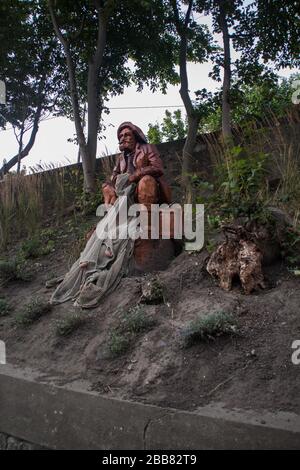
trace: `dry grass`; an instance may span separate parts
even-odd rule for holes
[[[114,155],[108,155],[108,153],[104,152],[103,152],[101,156],[101,166],[102,172],[101,172],[104,176],[105,180],[110,178],[111,175],[114,167],[116,163],[116,156]]]
[[[58,168],[52,163],[40,164],[30,169],[36,171],[29,175],[10,173],[6,174],[3,181],[0,181],[0,250],[5,250],[9,242],[19,239],[33,236],[42,226],[45,219],[53,218],[56,224],[60,223],[64,215],[66,209],[74,200],[76,195],[82,188],[82,182],[78,180],[78,170],[76,167],[75,171],[64,168]]]

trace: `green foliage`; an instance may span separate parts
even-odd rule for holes
[[[220,228],[222,221],[220,215],[208,214],[207,216],[207,220],[208,224],[211,229],[216,229]]]
[[[266,162],[268,157],[265,153],[249,154],[242,148],[238,146],[230,149],[229,157],[226,162],[219,166],[218,171],[218,186],[219,188],[217,196],[220,211],[225,215],[235,217],[252,214],[260,209],[263,198],[263,192],[266,187]]]
[[[187,123],[183,120],[180,109],[173,111],[173,114],[167,110],[165,112],[165,116],[161,124],[156,122],[153,126],[150,122],[148,125],[148,131],[147,136],[150,143],[154,144],[158,144],[162,142],[178,140],[185,138],[187,131]]]
[[[205,244],[205,247],[209,254],[212,254],[215,249],[216,249],[216,245],[215,241],[211,240],[207,240]]]
[[[132,308],[127,311],[122,319],[119,327],[120,331],[125,332],[136,334],[150,329],[157,323],[153,318],[146,315],[144,308],[138,305]]]
[[[7,169],[11,169],[10,158],[14,156],[14,163],[19,152],[26,148],[26,153],[30,151],[35,139],[35,135],[38,130],[38,124],[44,112],[51,112],[55,107],[55,96],[62,88],[58,76],[59,65],[61,60],[56,41],[51,33],[51,26],[46,13],[46,2],[35,0],[11,0],[7,2],[0,2],[0,17],[6,20],[1,21],[0,36],[1,47],[0,66],[0,79],[6,83],[6,106],[1,106],[0,121],[0,127],[4,128],[8,125],[13,127],[17,141],[14,153],[7,156]]]
[[[292,227],[290,227],[285,230],[284,238],[281,242],[282,254],[289,264],[291,268],[295,268],[300,267],[300,231]]]
[[[188,347],[196,342],[205,340],[210,339],[214,339],[222,335],[231,335],[236,333],[237,329],[237,325],[236,321],[232,315],[222,311],[220,311],[202,316],[197,318],[188,324],[181,332],[181,338],[184,347]]]
[[[109,339],[107,345],[107,351],[110,357],[114,358],[124,354],[127,352],[130,346],[130,339],[127,337],[121,334],[116,331],[112,331],[109,337]]]
[[[148,280],[148,281],[144,283],[142,290],[142,295],[140,301],[141,302],[147,304],[158,304],[163,302],[164,300],[164,287],[159,277],[153,277]]]
[[[86,318],[79,314],[70,314],[70,315],[56,322],[56,334],[59,336],[67,336],[71,334],[86,322]]]
[[[21,248],[23,254],[25,258],[36,258],[40,256],[41,254],[40,249],[41,251],[41,244],[39,239],[35,238],[31,239],[30,239],[23,242]]]
[[[68,199],[72,199],[74,203],[75,209],[85,215],[96,214],[96,210],[99,205],[103,203],[103,199],[102,190],[101,186],[103,181],[103,177],[97,179],[96,184],[96,188],[94,193],[89,193],[84,190],[84,176],[82,171],[74,167],[70,171],[66,177],[64,184],[64,190],[66,194]]]
[[[9,305],[9,304],[6,299],[0,297],[0,317],[2,316],[6,316],[10,311],[11,309]]]
[[[275,115],[278,118],[283,116],[292,107],[292,96],[295,91],[293,87],[293,83],[300,79],[300,75],[296,73],[292,75],[287,79],[280,79],[277,75],[257,71],[257,74],[261,73],[264,75],[256,75],[251,83],[250,81],[245,82],[243,77],[237,78],[233,81],[231,92],[231,119],[233,127],[241,126],[246,130],[249,123],[256,121],[267,122]],[[194,105],[195,110],[200,117],[199,128],[199,133],[203,133],[214,132],[220,130],[222,125],[222,91],[220,90],[213,94],[204,89],[195,92],[196,98]],[[175,120],[175,115],[179,110],[174,112],[174,117],[167,111],[162,123],[148,124],[148,139],[150,143],[156,144],[167,141],[173,141],[184,137],[187,133],[187,125],[180,116],[180,120]]]
[[[55,231],[50,228],[48,229],[42,229],[33,237],[24,241],[21,245],[21,251],[20,255],[26,259],[31,258],[37,258],[41,256],[47,255],[53,251],[55,246],[55,242],[52,237],[55,237]]]
[[[146,314],[145,308],[140,305],[131,308],[122,314],[118,312],[120,316],[118,325],[111,330],[109,338],[106,344],[106,353],[107,357],[116,357],[126,353],[131,346],[138,335],[149,330],[154,327],[157,323],[154,319]]]
[[[236,41],[238,49],[243,52],[242,56],[246,56],[253,61],[260,59],[264,63],[271,62],[277,69],[285,67],[296,68],[300,66],[299,51],[299,2],[282,0],[255,0],[253,3],[253,8],[246,7],[240,19],[238,30],[239,35]]]
[[[26,262],[22,257],[19,256],[11,260],[0,260],[0,284],[4,285],[11,281],[28,281],[32,279],[32,275],[28,266]]]
[[[83,191],[75,198],[77,208],[82,211],[85,215],[95,215],[98,206],[103,203],[103,197],[102,192],[99,187],[99,189],[94,193],[88,193]]]
[[[52,307],[50,303],[41,298],[37,298],[32,300],[32,301],[25,305],[24,309],[17,314],[15,320],[18,325],[22,326],[26,326],[30,325],[41,318],[43,316],[51,311]]]
[[[293,83],[300,78],[300,74],[293,74],[287,79],[280,79],[278,76],[265,74],[263,77],[257,77],[255,83],[245,83],[241,80],[237,81],[232,90],[232,119],[233,125],[245,126],[249,122],[257,120],[263,122],[271,118],[274,114],[278,118],[284,116],[287,110],[293,106],[292,101],[292,96],[294,92]]]
[[[14,280],[18,279],[17,266],[15,261],[12,261],[0,260],[0,280],[3,281],[7,281]]]
[[[23,255],[25,259],[32,258],[37,258],[41,256],[46,255],[50,253],[54,250],[55,243],[53,240],[49,240],[45,245],[42,240],[36,237],[28,240],[24,241],[21,248],[22,252]]]

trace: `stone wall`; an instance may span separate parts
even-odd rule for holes
[[[292,145],[294,150],[300,159],[299,147],[300,121],[300,105],[294,107],[288,115],[280,119],[268,120],[259,124],[254,124],[251,132],[251,123],[248,130],[235,129],[234,136],[236,144],[240,144],[258,151],[262,150],[266,153],[272,155],[270,166],[270,179],[275,179],[280,177],[276,163],[274,166],[274,160],[282,158],[286,148]],[[214,164],[218,159],[218,153],[220,150],[221,132],[214,132],[216,133],[204,134],[198,136],[192,159],[192,168],[194,172],[204,180],[211,180],[213,176],[213,168]],[[157,145],[160,154],[162,159],[165,171],[165,175],[172,188],[173,202],[181,202],[180,176],[181,172],[181,157],[184,144],[184,139],[176,141],[164,143]],[[96,173],[99,178],[103,178],[103,167],[112,166],[115,159],[116,155],[113,155],[96,159]],[[68,165],[64,169],[66,178],[76,167],[82,169],[81,164]],[[53,172],[58,171],[54,169],[48,171]]]

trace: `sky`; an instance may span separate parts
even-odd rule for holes
[[[118,126],[125,121],[130,121],[139,126],[146,135],[149,123],[162,122],[166,109],[170,110],[181,109],[184,118],[185,113],[179,92],[180,86],[169,86],[165,95],[159,92],[152,93],[147,87],[141,92],[137,92],[135,87],[131,86],[125,90],[123,95],[113,97],[107,104],[111,114],[104,115],[104,123],[106,126],[105,139],[98,140],[97,157],[116,153],[118,149],[118,143],[116,134]],[[63,117],[56,117],[41,122],[35,143],[29,155],[22,160],[22,166],[26,166],[27,170],[39,163],[45,164],[66,165],[77,161],[78,147],[73,143],[67,141],[75,135],[75,127],[73,122]],[[189,88],[192,92],[204,88],[212,92],[221,85],[208,76],[212,68],[212,64],[208,62],[204,64],[188,64]],[[13,132],[9,125],[7,130],[0,129],[0,168],[4,158],[8,160],[17,153],[18,146]],[[280,75],[286,77],[296,71],[281,70]],[[211,26],[209,17],[201,17],[201,22]],[[220,37],[214,38],[221,44]],[[113,109],[115,108],[136,108],[134,109]],[[233,53],[233,61],[235,58]]]
[[[108,103],[108,108],[116,108],[137,107],[137,109],[111,109],[110,115],[104,115],[104,122],[106,126],[105,138],[98,142],[97,156],[115,153],[119,147],[116,134],[119,124],[125,121],[130,121],[136,124],[146,133],[148,129],[148,124],[162,121],[166,109],[173,110],[180,108],[185,116],[183,105],[179,93],[179,86],[169,86],[166,96],[159,92],[152,93],[149,89],[145,88],[143,92],[137,92],[135,87],[131,86],[126,89],[123,95],[113,97]],[[30,153],[22,162],[28,168],[40,161],[67,164],[68,160],[72,162],[77,162],[78,147],[73,143],[68,142],[68,138],[72,138],[75,133],[74,122],[62,117],[50,119],[40,123],[36,141]],[[190,89],[195,90],[202,88],[214,90],[216,82],[208,78],[208,73],[211,69],[211,64],[189,64]],[[0,166],[2,163],[2,159],[17,154],[17,143],[12,130],[0,131]],[[163,108],[148,108],[146,107],[160,106]]]

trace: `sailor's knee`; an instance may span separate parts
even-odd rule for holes
[[[145,186],[145,185],[149,187],[156,187],[157,184],[155,178],[153,176],[149,175],[144,175],[140,180],[138,186],[141,187]]]
[[[153,177],[149,175],[144,175],[146,176],[142,177],[138,184],[137,189],[138,202],[141,203],[155,203],[157,202],[158,194],[158,184],[154,177]]]

